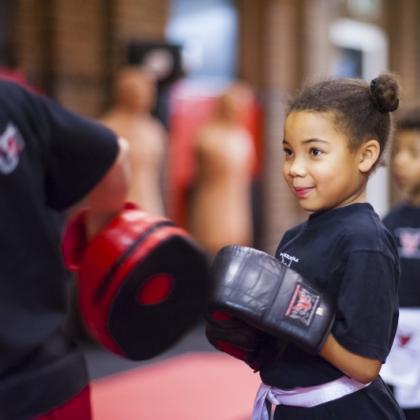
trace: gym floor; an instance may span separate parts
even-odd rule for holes
[[[117,356],[86,339],[81,342],[85,353],[91,379],[91,395],[94,420],[248,420],[251,414],[252,406],[260,380],[259,375],[253,372],[240,361],[213,349],[205,338],[203,325],[198,325],[173,347],[164,353],[148,361],[137,362],[129,361]]]

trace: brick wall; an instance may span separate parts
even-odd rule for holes
[[[104,110],[110,91],[110,82],[114,70],[124,59],[124,46],[130,38],[163,40],[164,36],[169,4],[168,0],[46,0],[16,0],[15,5],[15,40],[17,60],[30,79],[65,106],[84,115],[96,117]]]
[[[42,23],[44,20],[44,14],[39,11],[38,6],[39,2],[36,0],[28,0],[24,1],[16,1],[13,5],[13,39],[11,43],[15,51],[13,54],[17,63],[18,67],[25,71],[32,82],[37,85],[43,85],[43,78],[45,63],[45,53],[47,50],[44,40],[46,31]]]
[[[420,17],[420,3],[416,0],[402,0],[398,2],[387,0],[387,30],[389,35],[390,45],[390,52],[389,56],[391,69],[400,75],[403,89],[402,94],[403,103],[409,104],[418,102],[418,98],[420,93],[420,87],[418,81],[418,70],[420,63],[420,47],[418,41],[420,34],[420,27],[418,24]]]
[[[115,1],[113,18],[115,21],[116,35],[119,40],[124,40],[139,36],[148,39],[163,39],[169,10],[169,0],[119,0]]]

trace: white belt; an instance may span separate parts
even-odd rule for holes
[[[282,405],[302,407],[313,407],[337,399],[355,392],[371,384],[364,384],[345,376],[336,380],[316,386],[306,387],[299,387],[288,390],[284,390],[274,387],[269,386],[263,383],[260,386],[254,404],[252,420],[269,420],[271,417],[266,406],[266,402],[276,405]]]

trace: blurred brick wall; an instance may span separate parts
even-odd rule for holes
[[[16,0],[14,4],[14,42],[16,60],[31,81],[68,108],[87,116],[95,117],[104,110],[110,91],[110,83],[114,71],[124,59],[124,47],[129,39],[139,39],[163,40],[170,0]]]
[[[114,13],[115,25],[118,39],[127,39],[140,36],[147,39],[163,39],[166,24],[170,5],[170,0],[115,0],[114,5],[115,15]]]
[[[417,0],[402,0],[395,2],[391,0],[387,0],[386,5],[387,17],[386,21],[390,44],[390,52],[389,57],[391,70],[400,75],[402,86],[402,104],[408,104],[419,103],[420,87],[418,80],[418,70],[420,63],[420,45],[418,41],[420,34],[420,2]]]
[[[54,5],[54,14],[52,18],[52,41],[51,49],[54,59],[50,64],[53,70],[54,77],[53,94],[60,103],[85,115],[94,115],[103,102],[104,82],[104,21],[102,13],[103,0],[55,0]]]
[[[38,8],[39,1],[35,0],[21,1],[16,1],[13,6],[13,39],[11,43],[14,50],[13,54],[18,67],[25,71],[32,82],[38,85],[42,84],[44,68],[44,53],[49,48],[45,46],[44,37],[44,26],[40,23],[44,20]]]

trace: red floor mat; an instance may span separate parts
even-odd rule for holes
[[[92,383],[92,401],[95,420],[249,420],[254,398],[260,382],[259,375],[255,373],[242,362],[221,353],[188,353],[152,365],[109,376]]]

